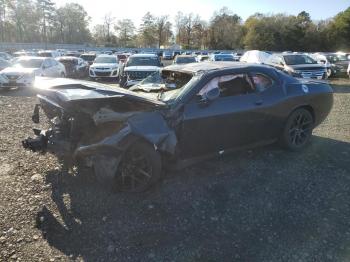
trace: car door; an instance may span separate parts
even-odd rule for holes
[[[45,59],[43,62],[42,67],[42,71],[41,75],[46,77],[50,77],[51,75],[51,64],[49,60],[50,59]]]
[[[204,103],[195,97],[184,107],[182,131],[180,145],[182,151],[182,155],[186,158],[213,153],[228,149],[247,145],[258,142],[261,130],[264,126],[264,122],[266,117],[264,110],[261,110],[261,95],[255,91],[248,75],[245,73],[234,75],[239,77],[230,81],[223,81],[224,85],[218,80],[218,86],[220,90],[220,97],[209,103]],[[210,83],[215,82],[215,78],[213,78],[203,87],[205,88],[211,85]],[[226,75],[220,77],[228,77]]]
[[[61,69],[60,65],[56,60],[52,59],[50,59],[51,63],[51,76],[54,77],[60,77],[61,75]]]

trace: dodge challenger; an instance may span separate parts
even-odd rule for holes
[[[97,178],[120,191],[139,192],[148,188],[159,180],[165,167],[175,167],[193,160],[225,153],[239,149],[264,145],[277,142],[287,149],[295,151],[300,150],[307,146],[312,136],[312,130],[325,119],[331,110],[333,102],[332,88],[324,81],[298,79],[268,66],[233,62],[205,62],[180,65],[171,65],[149,76],[128,90],[95,83],[76,80],[62,79],[43,81],[37,86],[39,103],[35,106],[32,118],[34,123],[39,123],[42,110],[52,127],[46,130],[33,129],[36,136],[22,141],[23,147],[35,152],[55,154],[66,166],[85,166],[93,169]]]

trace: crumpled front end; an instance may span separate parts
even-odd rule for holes
[[[139,107],[137,111],[117,112],[110,109],[107,105],[100,108],[96,111],[85,111],[77,106],[76,111],[67,111],[59,105],[47,98],[40,96],[40,104],[36,105],[32,119],[34,123],[39,123],[39,111],[44,111],[49,120],[51,127],[46,130],[34,129],[35,138],[28,138],[22,141],[23,147],[34,152],[46,153],[46,152],[54,154],[68,166],[82,163],[87,166],[93,167],[97,176],[110,179],[116,174],[116,170],[123,155],[131,145],[141,139],[146,141],[154,146],[159,152],[174,155],[177,143],[177,139],[174,131],[169,127],[162,114],[158,110],[148,111],[142,111]]]

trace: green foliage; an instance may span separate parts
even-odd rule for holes
[[[76,3],[69,3],[57,9],[53,0],[0,0],[0,42],[39,42],[62,43],[92,43],[103,46],[136,47],[153,47],[168,46],[176,43],[187,49],[252,49],[278,51],[288,50],[293,51],[335,51],[339,50],[350,51],[350,7],[330,19],[314,22],[307,12],[303,11],[296,16],[283,14],[268,15],[257,13],[251,16],[243,23],[241,17],[225,7],[213,13],[212,19],[208,22],[202,20],[197,14],[178,12],[174,18],[174,32],[168,14],[157,17],[148,11],[143,17],[138,29],[130,19],[114,20],[112,13],[105,14],[104,23],[95,25],[90,32],[90,18],[82,6]]]

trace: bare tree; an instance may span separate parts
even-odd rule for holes
[[[110,42],[111,38],[110,33],[111,31],[110,30],[112,26],[114,23],[115,17],[112,16],[111,12],[110,12],[106,14],[105,13],[104,20],[104,24],[106,28],[107,38],[107,42]]]

